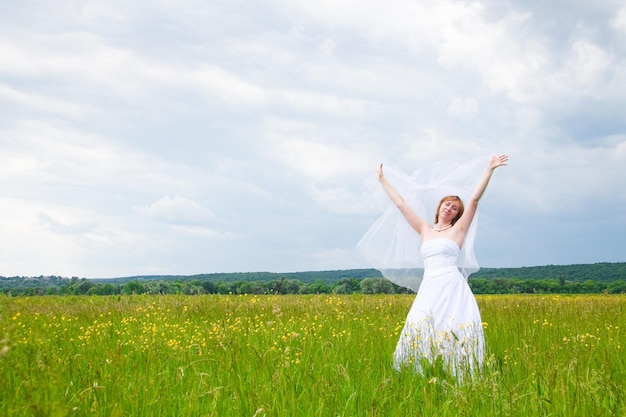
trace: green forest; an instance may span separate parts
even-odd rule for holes
[[[111,295],[134,294],[306,294],[324,293],[345,294],[361,293],[366,294],[383,294],[406,293],[411,291],[395,285],[383,278],[376,269],[354,269],[350,270],[316,271],[285,273],[256,272],[238,273],[217,273],[182,276],[168,275],[138,276],[106,279],[68,278],[53,276],[25,277],[0,277],[0,294],[15,296],[58,295]],[[580,294],[603,293],[617,294],[626,293],[626,263],[599,263],[593,264],[559,266],[555,265],[513,268],[484,268],[470,277],[469,284],[475,294],[553,293],[566,294]]]

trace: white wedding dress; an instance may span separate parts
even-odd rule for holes
[[[462,249],[453,240],[442,238],[433,239],[423,242],[420,236],[408,223],[375,178],[368,178],[364,189],[385,209],[383,214],[369,229],[357,245],[358,252],[395,285],[412,289],[417,295],[408,316],[394,355],[394,364],[397,369],[411,367],[423,374],[423,365],[441,360],[449,371],[460,378],[467,371],[472,373],[480,369],[484,355],[484,337],[480,314],[474,297],[467,283],[468,276],[480,269],[475,254],[474,242],[476,234],[478,213],[476,213],[466,234]],[[429,220],[434,219],[437,205],[442,197],[453,194],[460,197],[462,201],[468,201],[487,163],[487,159],[482,157],[463,162],[443,161],[425,166],[408,175],[396,167],[386,166],[384,175],[409,205],[422,219]]]
[[[457,262],[461,251],[456,242],[446,238],[436,238],[423,243],[420,250],[424,265],[423,279],[407,318],[394,354],[394,364],[397,369],[410,367],[423,374],[423,364],[441,360],[446,370],[459,377],[467,373],[475,373],[482,365],[484,354],[484,337],[479,309],[465,277],[458,269]]]

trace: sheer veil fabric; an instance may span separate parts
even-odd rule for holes
[[[395,284],[417,292],[422,280],[424,267],[419,249],[422,243],[420,235],[411,227],[388,197],[373,174],[366,182],[365,186],[375,200],[387,206],[384,213],[369,229],[357,245],[358,252],[386,278]],[[464,162],[448,160],[427,165],[408,175],[398,168],[385,165],[383,169],[386,178],[418,215],[427,221],[433,223],[438,202],[446,195],[458,195],[465,205],[473,192],[488,163],[488,158],[481,157]],[[466,279],[479,268],[475,255],[474,244],[479,213],[476,213],[462,247],[458,263],[458,267]]]

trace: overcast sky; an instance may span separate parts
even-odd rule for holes
[[[136,275],[263,271],[286,272],[371,267],[356,253],[355,244],[383,211],[362,190],[380,161],[411,172],[425,164],[451,158],[461,160],[496,153],[510,154],[509,166],[497,171],[481,203],[476,255],[482,267],[505,267],[626,261],[626,5],[620,0],[498,0],[476,1],[422,0],[297,0],[82,1],[4,0],[0,4],[0,275],[56,275],[94,278]]]

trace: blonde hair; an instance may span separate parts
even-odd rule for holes
[[[437,224],[439,219],[439,212],[442,204],[447,201],[458,201],[458,212],[454,219],[451,221],[451,225],[454,225],[462,215],[464,211],[464,206],[462,201],[459,196],[453,195],[449,195],[442,198],[437,207],[435,218],[435,224]]]

